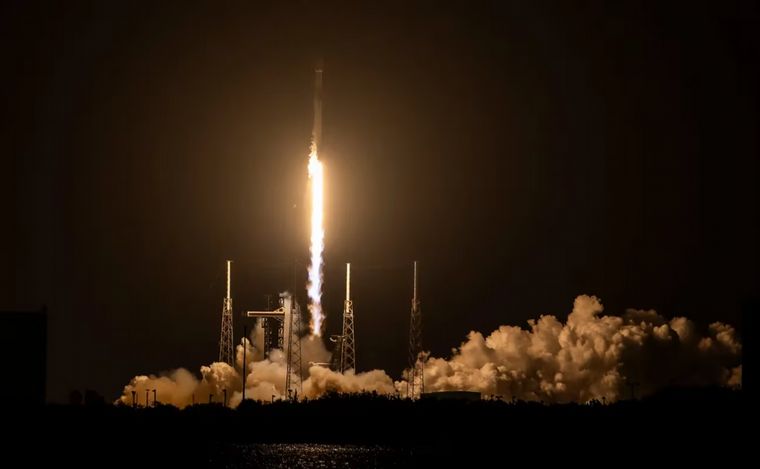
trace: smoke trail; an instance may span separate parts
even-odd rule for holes
[[[311,226],[310,249],[310,265],[308,269],[308,281],[307,290],[310,301],[308,308],[311,314],[311,321],[310,325],[312,334],[319,336],[321,332],[323,317],[321,301],[322,287],[322,277],[324,242],[324,216],[323,212],[324,204],[324,191],[323,164],[318,160],[316,143],[313,142],[308,165],[308,174],[311,181]]]

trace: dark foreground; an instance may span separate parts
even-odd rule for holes
[[[722,465],[740,461],[748,454],[750,407],[741,391],[721,389],[675,389],[649,398],[606,405],[543,405],[539,403],[488,401],[410,401],[370,395],[335,395],[308,402],[263,404],[247,401],[235,411],[218,405],[197,405],[181,410],[166,405],[148,409],[105,405],[75,406],[51,406],[35,409],[5,409],[8,449],[5,457],[18,457],[22,466],[35,467],[45,462],[68,467],[220,467],[471,467],[489,460],[497,467],[511,466],[527,459],[539,467],[556,461],[610,466],[638,461],[652,464],[714,461]]]

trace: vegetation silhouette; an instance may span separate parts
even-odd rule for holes
[[[473,453],[479,457],[495,457],[507,447],[515,451],[575,451],[580,448],[610,451],[661,442],[668,446],[730,448],[742,438],[742,417],[746,412],[743,391],[724,388],[671,388],[649,397],[607,404],[603,399],[582,403],[553,404],[489,398],[477,401],[424,399],[415,401],[373,393],[343,394],[332,392],[314,400],[261,402],[246,399],[235,410],[216,403],[195,404],[182,409],[158,402],[148,407],[106,404],[95,398],[85,399],[88,405],[50,405],[25,409],[10,407],[4,414],[20,421],[19,428],[34,429],[27,436],[50,447],[64,446],[77,461],[89,451],[165,459],[176,466],[183,459],[192,464],[218,454],[238,455],[238,449],[263,444],[300,444],[377,445],[408,450],[411,458],[424,458],[425,462]]]

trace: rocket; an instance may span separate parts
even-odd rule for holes
[[[321,62],[315,69],[314,109],[314,115],[312,135],[312,144],[311,153],[317,155],[321,144],[322,136],[322,76],[323,72]]]

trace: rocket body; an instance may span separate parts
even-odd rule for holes
[[[314,113],[312,135],[312,146],[311,150],[312,154],[318,154],[318,151],[321,144],[322,136],[322,67],[315,68],[314,110]]]

